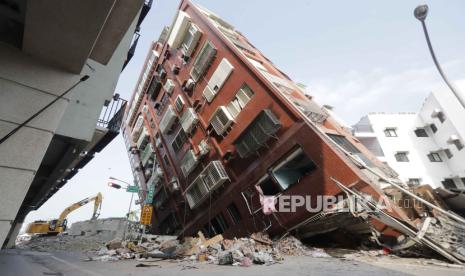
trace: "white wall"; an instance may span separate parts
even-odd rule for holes
[[[457,186],[465,188],[464,183],[458,178],[465,177],[465,148],[459,151],[455,145],[448,143],[449,138],[453,135],[457,135],[465,145],[465,110],[461,105],[453,93],[448,88],[443,88],[432,92],[425,101],[419,113],[419,117],[426,123],[429,124],[434,123],[439,130],[431,136],[438,148],[449,149],[454,156],[450,159],[444,156],[445,162],[450,170],[441,177],[444,178],[454,178],[455,183]],[[436,118],[432,118],[431,115],[435,109],[440,109],[445,115],[446,120],[442,123]],[[465,91],[465,81],[462,81],[457,84],[463,94]]]
[[[363,118],[354,126],[355,135],[369,149],[376,148],[376,141],[378,141],[381,148],[384,153],[384,157],[378,155],[381,161],[387,162],[399,175],[402,181],[408,182],[408,178],[422,178],[421,184],[429,184],[434,187],[442,187],[442,181],[446,178],[452,178],[457,187],[465,189],[465,183],[460,179],[465,177],[465,148],[459,151],[456,146],[447,142],[452,135],[457,135],[465,145],[465,110],[452,92],[448,89],[444,88],[431,93],[425,101],[419,113],[371,113]],[[394,155],[400,151],[408,151],[409,162],[397,162]],[[442,123],[431,115],[436,108],[445,113],[446,120]],[[431,162],[427,155],[431,152],[438,152],[443,162]],[[387,128],[396,128],[397,137],[387,137],[383,131]],[[418,128],[423,128],[427,131],[428,137],[417,137],[414,131]],[[363,131],[356,127],[371,125],[373,132]],[[459,89],[465,94],[465,80],[458,83]],[[444,152],[444,148],[452,151],[453,157],[449,159]],[[438,129],[435,134],[429,126],[434,123]]]

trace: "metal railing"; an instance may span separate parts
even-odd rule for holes
[[[113,131],[119,131],[124,114],[125,109],[127,104],[127,101],[119,97],[119,94],[115,94],[111,100],[106,100],[102,109],[100,117],[97,122],[97,126],[106,128]]]

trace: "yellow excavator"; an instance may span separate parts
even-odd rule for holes
[[[86,198],[78,202],[71,205],[62,211],[58,219],[50,220],[52,221],[35,221],[27,225],[26,233],[31,234],[56,235],[65,231],[67,227],[67,217],[70,213],[79,208],[89,203],[90,202],[94,201],[94,209],[93,214],[91,220],[97,219],[100,214],[100,212],[102,201],[102,195],[100,192],[95,196]]]

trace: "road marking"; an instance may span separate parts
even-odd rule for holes
[[[67,265],[70,266],[75,269],[82,272],[86,273],[90,275],[97,276],[104,276],[104,275],[88,270],[80,268],[80,267],[74,264],[57,257],[52,255],[50,257]]]

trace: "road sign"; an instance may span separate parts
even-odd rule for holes
[[[151,205],[144,205],[141,210],[141,217],[140,221],[141,225],[150,225],[151,223],[152,216],[153,212],[153,206]]]
[[[139,191],[139,187],[134,185],[135,186],[127,186],[126,191],[132,193],[138,193]]]
[[[146,196],[146,200],[145,201],[146,204],[152,204],[153,200],[154,193],[155,191],[155,187],[154,185],[150,185],[148,192]]]

